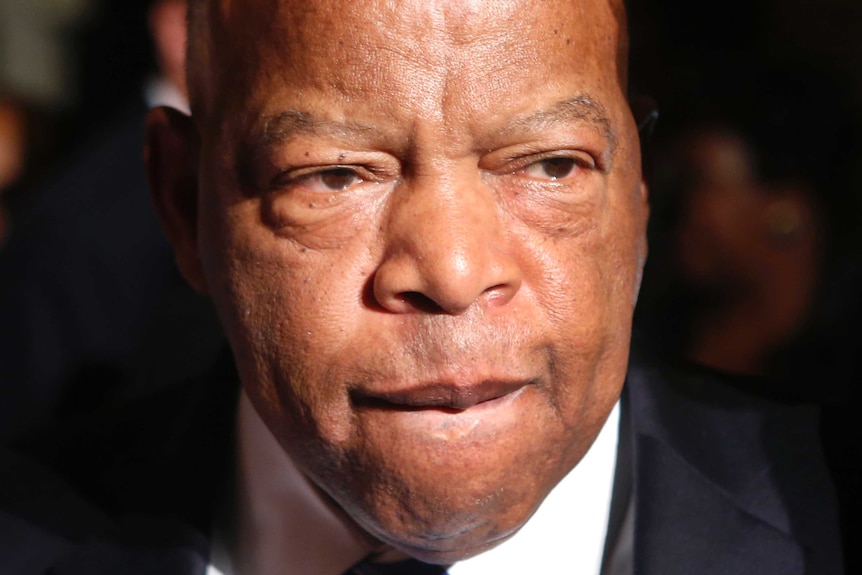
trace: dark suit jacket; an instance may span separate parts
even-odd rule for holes
[[[135,101],[91,141],[79,147],[69,162],[32,192],[33,200],[0,253],[0,438],[7,438],[23,430],[69,414],[87,412],[93,405],[136,395],[139,388],[193,375],[210,363],[223,341],[207,300],[196,298],[175,269],[173,254],[159,224],[149,198],[143,160],[144,119],[146,111],[143,101]],[[166,355],[160,352],[173,349],[183,350]]]
[[[836,513],[831,488],[819,451],[815,415],[809,408],[779,405],[747,396],[710,377],[664,373],[635,361],[629,372],[623,405],[630,424],[635,512],[635,571],[637,575],[771,575],[834,574],[841,573]],[[233,426],[237,394],[236,376],[228,361],[209,376],[185,388],[172,389],[111,419],[57,436],[38,437],[18,449],[29,459],[8,453],[0,473],[0,563],[4,574],[98,575],[110,573],[182,575],[204,575],[208,561],[212,502],[231,480]]]
[[[93,142],[79,147],[70,162],[32,193],[34,201],[14,228],[9,242],[0,253],[0,438],[34,421],[49,422],[62,399],[64,387],[80,373],[88,372],[90,382],[133,354],[150,311],[172,269],[172,256],[149,202],[142,156],[144,105],[138,102]]]

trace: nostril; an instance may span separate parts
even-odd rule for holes
[[[408,306],[418,311],[437,314],[441,313],[445,313],[445,310],[435,301],[421,292],[413,291],[401,292],[397,297]]]
[[[383,287],[383,283],[377,273],[366,285],[363,291],[363,302],[370,308],[384,310],[397,313],[405,313],[418,312],[430,314],[444,314],[448,312],[432,298],[418,290],[406,290],[400,291]]]

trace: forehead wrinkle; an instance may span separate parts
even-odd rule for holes
[[[372,43],[375,51],[392,53],[402,61],[404,69],[415,69],[413,76],[417,83],[422,85],[422,92],[429,107],[426,112],[434,111],[430,117],[440,120],[454,78],[461,76],[478,63],[463,61],[465,49],[479,50],[484,57],[480,61],[487,75],[493,68],[510,66],[499,62],[492,52],[505,48],[510,52],[513,47],[506,45],[517,15],[510,2],[501,3],[492,20],[482,13],[480,6],[485,0],[460,0],[456,2],[437,2],[429,3],[424,0],[406,0],[400,3],[390,3],[387,13],[392,20],[382,22],[377,31],[383,35]],[[417,36],[417,28],[422,33]]]

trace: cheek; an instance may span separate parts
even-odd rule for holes
[[[609,203],[604,211],[594,216],[596,224],[580,235],[522,241],[521,259],[525,272],[524,288],[531,291],[555,342],[553,348],[553,365],[559,370],[555,400],[561,415],[570,424],[586,412],[615,399],[621,385],[627,360],[639,267],[644,247],[636,223],[637,214],[629,209],[622,210]],[[583,382],[586,386],[574,393],[568,388],[571,382]]]
[[[584,348],[598,344],[601,340],[601,334],[616,326],[609,319],[616,314],[631,311],[631,297],[620,298],[620,290],[632,282],[629,266],[628,247],[620,245],[623,240],[611,227],[600,223],[577,237],[551,238],[523,242],[521,250],[526,288],[532,291],[539,307],[547,316],[544,320],[565,339],[574,339]]]
[[[274,231],[262,224],[257,206],[251,201],[228,208],[226,218],[201,229],[201,244],[208,246],[205,268],[214,300],[234,352],[241,378],[256,406],[283,436],[316,428],[328,418],[344,427],[347,404],[343,389],[328,385],[327,370],[336,363],[332,361],[353,345],[362,303],[361,297],[369,266],[369,240],[354,228],[349,242],[339,242],[338,249],[310,249],[306,243]],[[332,433],[337,436],[345,431],[336,429]]]

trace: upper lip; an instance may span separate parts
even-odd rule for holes
[[[354,403],[399,409],[424,409],[433,408],[442,409],[465,410],[475,405],[511,394],[531,383],[531,380],[517,379],[488,379],[473,383],[431,382],[413,386],[403,389],[380,391],[365,391],[353,394]]]

